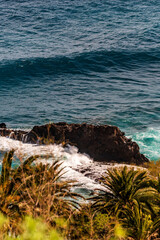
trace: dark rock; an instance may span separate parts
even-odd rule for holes
[[[0,129],[0,136],[4,136],[7,137],[17,140],[25,142],[25,137],[28,132],[20,130],[12,130],[4,128]]]
[[[0,123],[0,128],[6,128],[6,124],[4,123]]]
[[[9,137],[18,140],[25,142],[32,143],[46,144],[53,143],[60,144],[61,142],[64,146],[68,144],[78,147],[80,153],[86,153],[92,158],[97,161],[109,162],[128,163],[133,163],[138,165],[149,161],[144,155],[139,152],[139,146],[134,142],[126,137],[123,131],[122,133],[119,128],[115,126],[105,125],[98,126],[86,124],[68,124],[64,122],[61,122],[56,124],[49,124],[41,126],[36,126],[29,132],[18,130],[10,130],[5,128],[5,125],[1,125],[4,127],[0,129],[0,135]]]
[[[112,162],[119,162],[141,164],[149,161],[144,155],[139,152],[139,147],[136,143],[125,137],[123,132],[121,132],[119,128],[115,126],[104,125],[98,126],[91,125],[85,124],[69,124],[62,122],[64,123],[50,124],[39,126],[35,126],[30,132],[26,134],[25,138],[27,142],[34,143],[43,143],[41,144],[50,143],[55,143],[59,144],[60,143],[73,145],[78,147],[80,153],[87,153],[90,157],[97,161]]]

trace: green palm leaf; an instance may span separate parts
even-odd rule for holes
[[[98,194],[90,198],[93,202],[93,207],[94,207],[98,210],[108,211],[116,214],[119,210],[124,208],[126,205],[130,205],[132,207],[135,201],[143,206],[144,212],[147,208],[147,202],[149,201],[151,202],[154,197],[156,193],[156,190],[152,187],[150,187],[150,180],[146,172],[147,171],[134,170],[133,168],[129,170],[126,166],[124,168],[119,170],[115,169],[107,171],[106,176],[102,177],[101,184],[107,189],[102,191],[100,190]]]

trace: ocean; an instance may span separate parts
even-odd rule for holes
[[[137,0],[133,1],[115,0],[85,0],[81,1],[75,0],[44,0],[0,0],[0,110],[0,122],[5,122],[9,128],[20,129],[30,129],[35,125],[64,121],[71,123],[80,123],[105,124],[116,125],[130,137],[139,144],[142,153],[152,160],[158,160],[160,156],[160,30],[160,0]],[[7,150],[20,144],[0,137],[0,150]],[[27,150],[29,145],[24,145]]]

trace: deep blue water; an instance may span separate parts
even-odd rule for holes
[[[111,124],[119,127],[140,144],[141,151],[152,159],[160,158],[160,48],[160,0],[130,0],[126,1],[122,0],[91,0],[63,0],[26,0],[0,0],[0,122],[5,122],[10,128],[30,128],[35,125],[51,122],[65,121],[70,122],[84,122],[98,124]]]

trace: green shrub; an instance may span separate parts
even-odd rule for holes
[[[77,240],[75,239],[88,240],[101,240],[99,239],[108,240],[114,240],[125,239],[126,235],[126,231],[125,231],[117,220],[116,218],[107,215],[99,212],[95,212],[91,206],[90,204],[85,204],[87,205],[84,205],[72,215],[72,219],[70,223],[69,228],[68,236],[71,237],[68,239]]]
[[[125,166],[124,168],[117,170],[118,169],[108,170],[105,177],[103,175],[101,182],[105,189],[100,191],[94,196],[89,199],[93,201],[93,207],[98,211],[105,212],[109,214],[116,215],[121,215],[126,206],[132,207],[134,204],[136,202],[143,206],[143,210],[147,210],[148,202],[151,202],[155,195],[157,191],[150,185],[150,179],[148,176],[146,171],[134,170],[133,168],[129,169]]]
[[[39,219],[34,219],[28,216],[25,217],[24,221],[20,224],[19,228],[23,229],[22,230],[22,233],[17,236],[17,237],[8,232],[8,234],[3,231],[5,227],[6,222],[8,222],[8,221],[1,213],[0,216],[0,239],[7,240],[49,240],[62,240],[64,239],[60,233],[57,229],[49,228],[49,226],[41,220]]]

